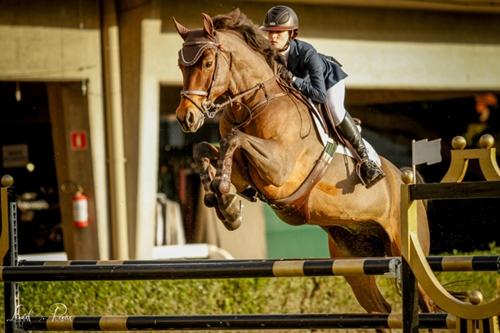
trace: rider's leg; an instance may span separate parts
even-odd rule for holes
[[[384,177],[384,173],[376,163],[369,159],[368,151],[362,140],[361,135],[355,123],[348,112],[346,114],[343,120],[336,128],[340,131],[342,136],[348,141],[348,144],[358,157],[358,174],[366,187],[370,187],[376,183],[376,182]]]
[[[369,159],[368,151],[363,142],[360,131],[350,115],[346,110],[344,106],[345,88],[344,79],[332,87],[327,92],[327,99],[325,103],[326,108],[332,115],[335,127],[339,131],[341,135],[347,142],[347,144],[358,160],[358,174],[365,186],[370,187],[376,183],[379,180],[384,177],[384,174],[380,167],[374,162]]]

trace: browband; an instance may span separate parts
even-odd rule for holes
[[[212,41],[204,40],[200,40],[198,41],[191,41],[183,43],[183,48],[179,52],[179,59],[182,64],[183,65],[188,67],[194,65],[199,59],[205,50],[209,48],[215,48],[215,49],[219,48],[220,44]]]

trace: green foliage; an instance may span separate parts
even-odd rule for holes
[[[114,281],[38,282],[20,283],[22,314],[27,314],[30,310],[32,315],[53,315],[57,302],[67,306],[67,315],[153,315],[236,314],[295,313],[360,313],[364,312],[355,299],[348,285],[342,277],[298,277],[296,278],[261,278],[202,280],[146,281]],[[495,272],[437,273],[439,279],[451,289],[463,291],[480,290],[487,301],[500,296],[500,276]],[[393,311],[401,312],[401,297],[393,279],[376,277],[384,295],[393,306]],[[491,252],[466,254],[467,255],[485,255],[499,252],[500,248],[493,248]],[[0,308],[3,313],[3,300],[0,300]],[[3,321],[0,325],[0,331],[3,331]],[[1,292],[4,284],[0,284]]]

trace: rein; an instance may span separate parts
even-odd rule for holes
[[[235,102],[245,95],[249,94],[255,91],[263,90],[265,98],[253,106],[251,107],[243,103],[241,103],[248,111],[248,115],[247,119],[242,122],[238,124],[233,125],[232,129],[240,129],[248,124],[254,119],[259,116],[264,109],[262,107],[267,105],[271,101],[276,98],[282,97],[288,95],[285,93],[278,93],[270,96],[265,88],[266,84],[276,78],[276,74],[274,76],[267,80],[260,83],[244,92],[238,94],[233,97],[229,97],[222,105],[224,107],[229,104]],[[262,108],[258,111],[255,111],[260,108]]]

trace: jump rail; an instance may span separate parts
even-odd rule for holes
[[[27,320],[22,321],[21,327],[25,330],[49,331],[64,331],[83,330],[106,331],[142,330],[170,330],[174,329],[181,330],[187,329],[192,330],[220,330],[253,329],[257,330],[280,329],[342,329],[367,328],[376,329],[391,328],[398,329],[403,328],[401,314],[290,314],[288,315],[223,315],[215,316],[211,315],[201,316],[81,316],[57,318],[51,317],[31,317]],[[420,328],[456,328],[457,324],[454,316],[443,313],[438,314],[423,314],[419,315]]]
[[[404,327],[405,332],[417,332],[416,302],[414,294],[417,280],[425,291],[440,308],[460,318],[469,319],[471,328],[475,325],[473,321],[489,318],[496,318],[500,313],[500,297],[485,304],[469,304],[454,297],[442,286],[434,274],[420,246],[417,230],[418,224],[416,200],[431,199],[453,199],[500,198],[500,170],[496,161],[496,151],[494,147],[494,138],[490,135],[483,135],[480,139],[481,149],[464,149],[467,143],[463,137],[455,137],[452,141],[451,162],[447,172],[439,184],[414,184],[415,175],[409,170],[403,176],[403,183],[401,189],[401,231],[403,262],[402,266],[404,272],[406,267],[411,268],[411,272],[407,271],[405,275],[407,279],[403,281],[404,288],[409,306],[403,311]],[[486,182],[462,182],[470,160],[477,160]]]
[[[398,277],[399,267],[402,260],[398,257],[390,258],[334,259],[290,260],[206,260],[202,261],[190,260],[173,262],[149,260],[119,262],[115,261],[77,261],[21,262],[18,267],[0,266],[0,281],[9,282],[40,281],[72,281],[95,280],[138,280],[183,279],[241,278],[260,277],[325,276],[364,275],[384,275],[388,277]],[[463,256],[454,258],[433,256],[427,258],[429,264],[434,271],[500,271],[500,256]]]

